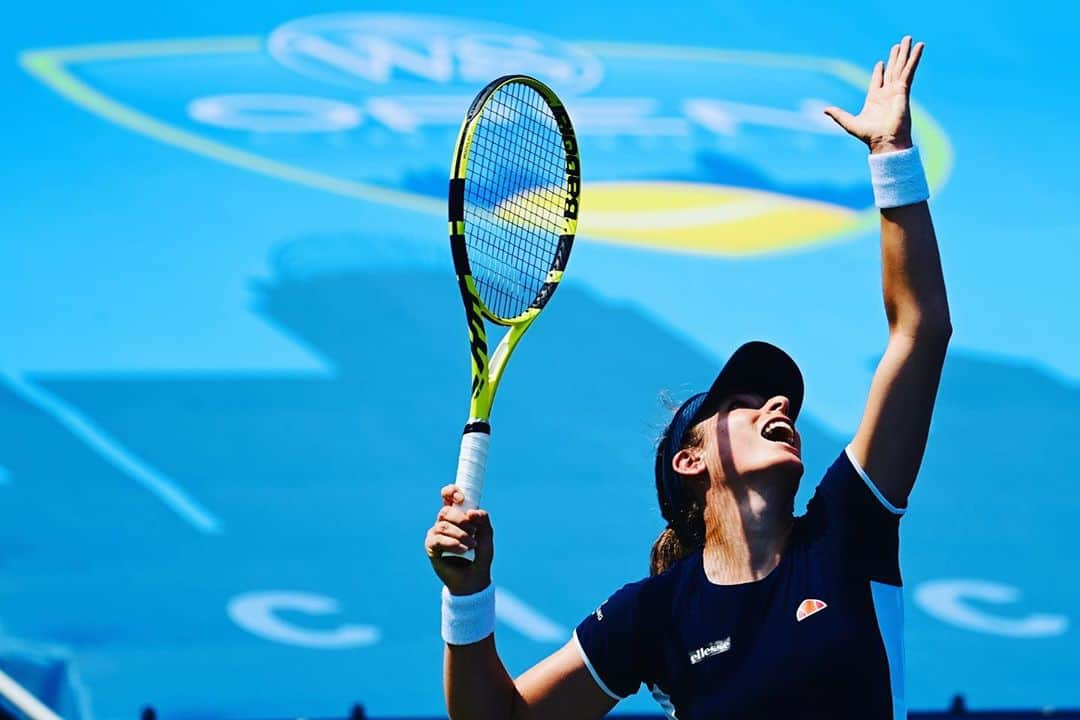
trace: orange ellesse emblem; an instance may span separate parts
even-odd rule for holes
[[[827,604],[823,601],[818,599],[807,598],[802,601],[797,609],[796,616],[797,621],[800,622],[806,618],[826,608]]]

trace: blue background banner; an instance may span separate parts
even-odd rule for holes
[[[1074,6],[984,3],[976,13],[928,2],[822,6],[791,2],[704,7],[692,2],[583,4],[545,14],[496,2],[457,8],[415,0],[392,9],[294,2],[154,6],[133,2],[20,6],[0,29],[3,83],[0,268],[0,636],[62,648],[97,717],[130,717],[151,703],[166,717],[333,716],[360,700],[377,716],[442,713],[437,587],[421,545],[454,468],[469,371],[463,318],[446,242],[445,183],[456,128],[474,92],[504,71],[536,73],[561,93],[579,131],[584,167],[581,232],[563,287],[517,353],[499,394],[486,500],[498,532],[499,651],[517,674],[564,643],[574,625],[617,587],[646,573],[649,546],[662,526],[651,485],[652,445],[668,413],[662,395],[679,400],[707,384],[728,352],[751,337],[780,343],[798,359],[809,382],[801,428],[808,462],[798,506],[852,434],[885,336],[876,225],[863,149],[820,113],[827,103],[858,110],[869,69],[904,32],[928,42],[915,87],[915,127],[934,193],[932,203],[956,328],[922,474],[903,525],[909,707],[940,708],[961,691],[973,707],[1077,706],[1079,598],[1070,521],[1077,516],[1080,347],[1077,343],[1075,169],[1066,161],[1080,97],[1067,72]],[[639,695],[618,709],[651,712],[652,700]]]

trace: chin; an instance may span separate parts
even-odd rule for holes
[[[788,457],[782,462],[774,466],[777,474],[784,477],[786,482],[790,484],[790,490],[792,497],[797,493],[804,470],[804,465],[800,457]]]
[[[766,455],[759,455],[750,473],[763,473],[770,476],[781,476],[792,481],[797,485],[804,471],[804,464],[798,452],[793,449],[785,448],[781,449],[774,449]]]
[[[788,450],[780,453],[774,452],[768,458],[762,457],[757,469],[748,474],[755,478],[749,482],[756,485],[764,483],[782,492],[790,492],[792,497],[797,493],[804,470],[803,461],[795,452]]]
[[[772,467],[778,470],[785,470],[793,474],[796,481],[800,478],[804,470],[804,463],[798,451],[784,449],[782,456],[778,456]]]

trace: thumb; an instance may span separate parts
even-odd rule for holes
[[[842,128],[849,133],[854,134],[853,127],[855,123],[855,117],[843,109],[833,106],[828,106],[822,111]]]

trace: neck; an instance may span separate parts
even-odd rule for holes
[[[768,483],[756,482],[752,485],[730,485],[725,483],[712,486],[707,492],[705,514],[706,536],[704,559],[706,577],[715,584],[730,585],[751,582],[765,577],[779,564],[793,525],[793,499],[789,483],[781,482]]]

